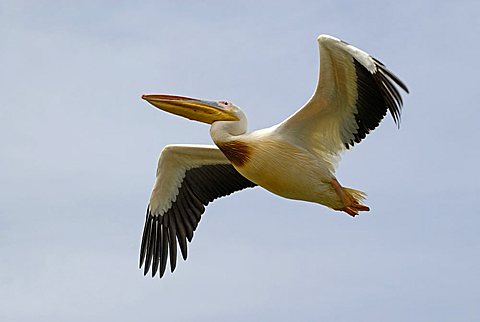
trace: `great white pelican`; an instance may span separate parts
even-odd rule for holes
[[[315,92],[306,104],[286,120],[269,128],[248,132],[246,115],[236,106],[229,101],[207,101],[180,96],[148,94],[141,97],[159,109],[194,120],[210,124],[210,133],[215,145],[168,145],[162,151],[159,159],[155,182],[147,210],[140,252],[140,268],[144,265],[144,275],[151,269],[153,277],[158,271],[161,278],[164,274],[169,256],[171,273],[175,270],[177,258],[177,241],[184,261],[187,257],[187,241],[191,240],[207,204],[215,199],[249,187],[260,186],[282,197],[318,203],[335,210],[344,212],[353,217],[361,211],[370,210],[363,202],[366,193],[340,185],[334,174],[339,154],[362,140],[371,131],[377,127],[388,111],[398,126],[403,101],[394,83],[408,93],[407,87],[379,61],[360,49],[329,35],[321,35],[317,38],[321,57],[319,78]]]

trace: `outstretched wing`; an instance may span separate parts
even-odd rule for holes
[[[408,93],[406,85],[401,81],[380,62],[363,51],[331,36],[321,35],[318,39],[320,54],[320,75],[316,91],[306,105],[278,126],[277,130],[312,152],[324,156],[328,154],[335,155],[365,138],[368,133],[377,127],[386,114],[388,109],[397,125],[399,124],[402,104],[402,99],[394,83]]]
[[[187,241],[191,241],[195,230],[208,203],[219,197],[225,196],[248,187],[254,187],[255,184],[239,174],[219,149],[212,145],[169,145],[163,149],[158,164],[156,180],[147,210],[140,252],[140,269],[143,265],[145,275],[151,267],[152,277],[159,271],[160,278],[164,274],[167,264],[167,258],[170,257],[170,268],[172,273],[176,267],[177,249],[177,241],[183,258],[187,259]]]

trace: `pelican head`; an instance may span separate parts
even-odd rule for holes
[[[164,111],[185,117],[189,119],[211,124],[217,121],[236,121],[240,120],[238,113],[238,108],[231,103],[226,101],[209,101],[191,98],[187,97],[161,94],[146,94],[140,97],[154,106]]]

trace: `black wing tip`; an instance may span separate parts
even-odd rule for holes
[[[381,61],[376,58],[372,56],[370,56],[374,61],[376,64],[377,65],[381,65],[379,66],[385,67],[385,63],[384,65]]]
[[[396,76],[386,68],[384,64],[377,59],[370,56],[373,59],[375,66],[374,72],[367,69],[361,62],[354,58],[353,61],[356,69],[358,94],[357,103],[357,110],[355,117],[358,128],[356,132],[352,133],[352,137],[345,138],[344,145],[347,150],[363,140],[368,134],[378,126],[387,113],[389,111],[397,127],[400,128],[403,100],[400,93],[395,84],[409,94],[407,86]]]
[[[385,74],[392,80],[394,81],[396,85],[397,85],[408,94],[410,94],[410,92],[406,84],[402,81],[392,72],[388,69],[387,69],[385,65],[377,59],[373,57],[370,57],[373,59],[378,70],[382,71]]]
[[[408,94],[411,94],[406,84],[397,76],[393,72],[386,68],[386,66],[376,58],[372,57],[375,63],[376,69],[374,76],[387,104],[393,118],[398,128],[399,128],[401,120],[401,110],[403,106],[403,100],[401,95],[395,86],[396,85]]]
[[[170,257],[170,271],[173,273],[176,267],[177,257],[176,253],[177,241],[179,234],[184,237],[183,241],[178,240],[178,244],[181,249],[182,256],[186,261],[187,255],[187,238],[185,234],[183,225],[181,226],[182,232],[179,232],[178,225],[175,221],[181,219],[169,212],[162,215],[152,215],[148,207],[140,251],[139,269],[143,269],[143,275],[145,276],[150,272],[153,279],[158,272],[159,278],[163,277],[167,267],[168,257]]]
[[[146,276],[151,271],[152,278],[155,277],[158,271],[160,278],[163,276],[165,270],[164,263],[165,260],[162,255],[162,251],[168,251],[168,247],[163,244],[165,237],[164,216],[160,215],[152,215],[149,204],[147,207],[145,223],[142,238],[140,250],[139,269],[143,269],[143,275]]]
[[[150,207],[149,205],[147,206],[145,222],[143,231],[141,245],[140,249],[139,268],[141,269],[144,264],[147,265],[145,261],[146,259],[146,251],[148,246],[148,242],[150,238],[151,230],[151,223],[152,217],[150,211]]]
[[[149,204],[147,211],[140,251],[139,269],[143,269],[144,277],[150,270],[153,279],[158,271],[159,278],[163,277],[169,262],[171,274],[175,271],[177,263],[177,247],[179,247],[182,258],[186,261],[188,256],[188,245],[192,240],[196,229],[207,204],[216,199],[242,189],[257,186],[255,184],[238,173],[231,164],[216,164],[192,168],[186,171],[185,177],[178,191],[177,199],[167,211],[161,215],[153,215]],[[229,178],[230,180],[224,181],[220,178]],[[209,183],[205,187],[199,183]]]

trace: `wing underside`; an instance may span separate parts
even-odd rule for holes
[[[400,122],[401,109],[403,102],[396,85],[408,93],[406,85],[379,61],[361,50],[333,37],[323,35],[318,38],[320,53],[320,73],[317,88],[311,99],[297,112],[278,126],[278,130],[314,153],[334,155],[359,143],[369,133],[377,127],[389,110],[396,124]]]
[[[170,259],[170,271],[174,271],[176,267],[178,245],[183,258],[187,259],[187,241],[190,242],[207,205],[215,199],[245,188],[256,186],[252,182],[242,176],[236,170],[216,147],[210,146],[171,146],[164,150],[160,158],[156,181],[147,211],[140,252],[140,267],[144,267],[145,275],[151,269],[153,277],[158,271],[161,278],[163,276],[167,266],[167,260]]]

